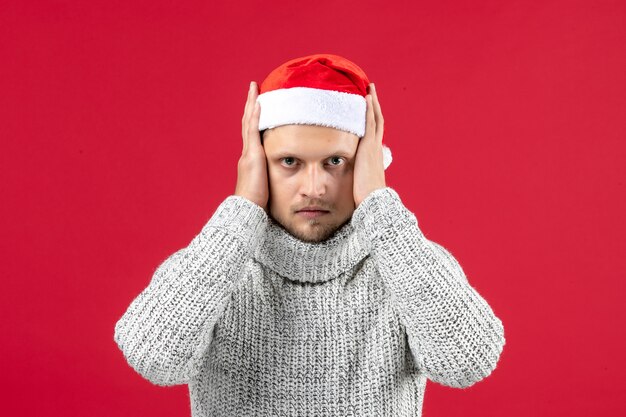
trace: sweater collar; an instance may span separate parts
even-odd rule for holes
[[[264,240],[255,251],[255,259],[270,269],[289,280],[314,283],[328,281],[336,278],[353,267],[370,254],[359,242],[355,229],[349,221],[335,231],[333,235],[324,241],[316,243],[302,241],[289,233],[283,226],[270,217]]]

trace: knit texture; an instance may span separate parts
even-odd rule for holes
[[[189,245],[172,254],[157,268],[148,286],[135,298],[115,326],[114,339],[131,368],[156,385],[189,384],[192,417],[225,416],[421,416],[427,379],[450,387],[467,388],[491,374],[495,368],[505,344],[503,324],[480,294],[470,285],[460,265],[447,249],[424,237],[413,214],[404,205],[394,189],[387,187],[371,192],[354,211],[352,218],[323,243],[311,243],[298,240],[272,219],[260,206],[240,196],[228,196]]]

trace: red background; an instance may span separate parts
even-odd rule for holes
[[[110,1],[4,1],[0,3],[0,134],[2,289],[0,293],[2,415],[32,416],[189,416],[187,385],[165,388],[149,384],[128,366],[113,340],[114,324],[165,257],[189,243],[225,197],[234,192],[237,161],[241,151],[241,119],[250,80],[260,82],[274,68],[288,59],[320,52],[341,54],[361,66],[376,84],[385,120],[385,142],[393,150],[394,162],[386,172],[387,184],[398,191],[407,207],[414,212],[424,233],[453,252],[472,283],[504,322],[507,342],[497,370],[488,378],[465,391],[428,383],[423,416],[625,416],[624,393],[625,196],[626,164],[626,3],[622,1],[559,1],[305,2],[199,2]]]

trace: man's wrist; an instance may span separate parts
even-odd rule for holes
[[[385,187],[371,192],[359,205],[352,214],[351,225],[369,241],[376,240],[385,230],[402,230],[416,220],[414,215],[405,207],[396,191],[389,187]]]
[[[245,197],[235,195],[231,195],[226,198],[218,207],[212,217],[208,222],[205,227],[212,227],[221,229],[235,235],[251,250],[255,248],[263,238],[269,223],[269,216],[262,207]]]

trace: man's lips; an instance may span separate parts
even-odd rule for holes
[[[309,205],[311,206],[306,206],[302,209],[298,210],[298,212],[307,211],[319,211],[328,212],[328,210],[326,210],[319,206],[313,205]]]
[[[324,210],[301,210],[297,212],[297,213],[307,218],[316,218],[314,217],[322,216],[329,213],[328,211]]]

